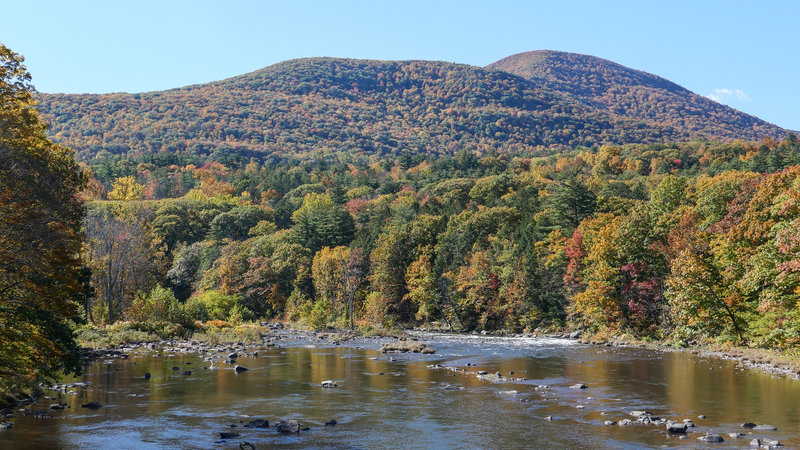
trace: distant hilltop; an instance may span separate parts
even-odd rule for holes
[[[117,154],[175,151],[205,154],[217,152],[264,156],[327,151],[345,151],[382,155],[415,153],[452,154],[459,150],[512,154],[564,147],[699,140],[727,141],[785,137],[787,130],[694,93],[663,78],[592,56],[552,51],[536,51],[511,55],[484,68],[436,61],[382,61],[329,58],[310,58],[285,61],[250,73],[215,82],[163,91],[134,94],[39,94],[40,108],[50,125],[50,137],[77,150],[79,158],[90,158],[103,151]]]

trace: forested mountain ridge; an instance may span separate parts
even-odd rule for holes
[[[546,50],[539,50],[512,55],[491,64],[487,68],[522,76],[545,89],[565,93],[581,103],[605,112],[664,126],[669,126],[693,136],[714,140],[721,139],[727,140],[734,139],[756,140],[768,136],[775,138],[785,135],[785,131],[756,117],[741,112],[694,93],[670,81],[655,75],[634,69],[594,56]]]
[[[668,96],[677,89],[655,89],[654,84],[628,77],[625,82],[634,84],[625,90],[587,83],[584,91],[558,77],[539,77],[524,69],[526,59],[511,57],[485,68],[431,61],[381,61],[323,58],[290,60],[230,79],[165,91],[136,94],[39,94],[39,107],[49,124],[51,138],[75,149],[83,160],[106,150],[114,155],[180,151],[201,155],[233,153],[261,157],[337,151],[382,155],[421,154],[453,154],[460,150],[505,154],[534,154],[548,148],[711,139],[716,140],[782,138],[787,131],[690,93]],[[584,61],[562,79],[573,80],[577,71],[585,72],[587,80],[595,80],[590,63]],[[551,66],[559,71],[571,56],[565,54]],[[602,99],[619,92],[621,100],[614,104]],[[496,70],[503,64],[519,75]],[[542,69],[553,58],[544,58],[536,67]],[[583,91],[597,93],[591,99]]]

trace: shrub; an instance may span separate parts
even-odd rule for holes
[[[331,308],[330,303],[325,299],[315,302],[306,321],[310,327],[315,330],[321,330],[326,328],[329,320],[329,316]]]
[[[235,324],[239,324],[243,322],[249,322],[255,320],[255,314],[249,309],[238,303],[231,308],[229,315],[228,321]]]
[[[205,307],[209,319],[215,319],[226,320],[230,315],[232,308],[240,302],[241,297],[238,295],[226,295],[214,290],[208,290],[200,293],[191,299],[190,301],[202,303]]]

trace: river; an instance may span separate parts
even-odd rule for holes
[[[381,339],[361,339],[337,345],[324,341],[313,341],[287,334],[273,347],[259,349],[258,356],[241,356],[236,363],[250,369],[237,374],[232,365],[216,361],[212,370],[206,354],[168,349],[143,353],[132,352],[129,358],[92,361],[80,377],[63,381],[90,383],[69,387],[72,393],[45,390],[47,397],[19,409],[10,430],[0,432],[1,448],[237,448],[246,441],[256,448],[279,446],[302,448],[640,448],[645,447],[746,448],[754,438],[779,440],[785,447],[800,447],[800,382],[743,367],[735,362],[683,352],[661,352],[638,348],[597,347],[557,338],[513,338],[419,333],[416,337],[436,350],[436,354],[380,354]],[[673,420],[691,419],[695,425],[684,438],[667,433],[665,425],[605,425],[605,421],[637,420],[629,413],[638,410]],[[278,434],[273,425],[280,419],[297,419],[306,430],[296,434]],[[758,431],[739,427],[744,422],[774,425],[778,431]],[[268,419],[271,429],[255,429],[242,426],[255,419]],[[721,435],[725,442],[714,444],[697,440],[708,432]],[[480,370],[505,377],[499,383],[476,376]],[[53,403],[67,403],[63,411],[47,411]],[[95,410],[80,407],[91,401],[103,405]],[[324,380],[335,380],[337,388],[322,388]],[[240,434],[236,438],[220,439],[220,432]],[[745,435],[735,439],[727,434],[739,432]],[[571,388],[581,382],[586,389]]]

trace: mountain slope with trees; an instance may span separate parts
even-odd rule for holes
[[[323,58],[289,60],[251,73],[215,82],[165,91],[134,94],[40,94],[40,108],[50,125],[51,138],[75,149],[82,160],[106,152],[116,155],[167,152],[217,156],[234,154],[264,158],[343,151],[378,156],[412,154],[443,155],[465,150],[483,154],[541,154],[546,151],[579,146],[712,139],[716,140],[782,138],[787,131],[697,96],[659,78],[614,65],[615,72],[599,82],[595,74],[603,69],[591,65],[598,58],[570,61],[576,55],[562,54],[561,58],[538,58],[537,68],[564,75],[539,77],[527,58],[511,57],[487,68],[433,61],[381,61]]]
[[[652,74],[629,68],[613,62],[593,56],[545,50],[540,50],[512,55],[487,66],[487,68],[521,76],[548,90],[566,93],[576,100],[588,106],[613,115],[620,115],[654,125],[668,126],[697,138],[713,140],[727,140],[734,139],[757,140],[767,136],[782,137],[786,132],[767,122],[696,94],[670,81]]]

